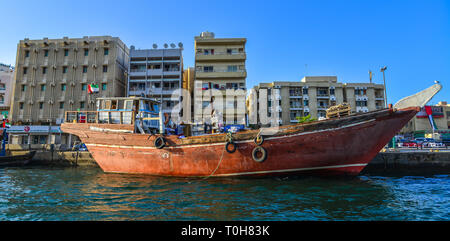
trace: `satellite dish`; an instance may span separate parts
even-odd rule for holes
[[[177,46],[173,43],[170,44],[171,48],[175,48]]]
[[[153,44],[153,48],[156,49],[158,47],[157,44]]]
[[[182,42],[179,42],[178,45],[179,48],[182,48],[183,46]]]
[[[164,48],[168,48],[168,44],[166,42],[164,45]]]

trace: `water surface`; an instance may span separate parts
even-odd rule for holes
[[[40,220],[51,221],[68,220],[248,220],[351,220],[450,220],[450,175],[410,176],[394,176],[388,177],[364,175],[354,178],[333,178],[299,177],[251,179],[245,178],[197,179],[157,177],[143,175],[107,174],[96,168],[56,168],[35,167],[31,168],[8,168],[0,169],[0,221],[19,221]]]

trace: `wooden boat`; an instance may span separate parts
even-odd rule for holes
[[[12,155],[0,156],[0,168],[5,167],[18,167],[27,165],[31,162],[34,155],[35,155],[36,151],[31,151],[27,153],[22,155]]]
[[[142,125],[146,121],[158,121],[157,113],[152,109],[131,108],[135,103],[141,106],[153,106],[149,99],[135,97],[131,98],[116,99],[98,98],[100,110],[92,112],[66,112],[66,122],[61,125],[62,131],[76,135],[84,142],[92,155],[103,171],[115,173],[129,173],[184,177],[217,177],[287,175],[296,174],[341,175],[358,175],[362,170],[400,129],[420,110],[423,100],[428,98],[405,98],[406,103],[396,103],[403,108],[392,107],[365,113],[360,113],[308,123],[291,125],[232,133],[224,133],[181,138],[175,135],[165,136],[146,132]],[[432,96],[440,90],[440,85],[435,85],[422,92]],[[115,103],[116,108],[124,108],[120,110],[104,108],[115,105],[110,104]],[[84,116],[80,124],[80,115]],[[159,121],[156,125],[163,123]]]

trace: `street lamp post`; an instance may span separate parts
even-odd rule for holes
[[[387,95],[386,86],[385,77],[385,73],[384,73],[387,68],[386,66],[385,66],[381,68],[380,71],[381,72],[383,73],[384,90],[384,96],[385,106],[387,109],[388,104],[387,103]]]

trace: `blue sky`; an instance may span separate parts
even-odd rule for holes
[[[252,87],[260,82],[285,81],[299,81],[304,75],[338,75],[338,82],[369,82],[369,69],[374,73],[373,79],[375,83],[382,83],[381,67],[387,65],[386,78],[389,103],[394,103],[403,97],[414,93],[432,85],[434,80],[440,81],[445,88],[430,102],[434,104],[442,100],[450,101],[450,1],[381,0],[377,1],[364,0],[265,1],[242,0],[172,1],[86,1],[82,0],[74,1],[10,1],[0,0],[2,23],[0,38],[0,62],[14,65],[18,41],[25,38],[33,39],[108,35],[120,37],[128,46],[134,45],[138,48],[151,48],[153,43],[159,44],[184,42],[184,67],[194,66],[194,37],[203,31],[212,31],[219,37],[247,37],[247,88]]]

